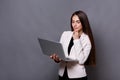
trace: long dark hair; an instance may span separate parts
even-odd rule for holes
[[[77,11],[73,13],[71,17],[71,29],[73,32],[72,22],[72,18],[75,14],[76,15],[78,16],[80,21],[81,21],[83,32],[88,35],[91,42],[92,47],[90,53],[89,57],[88,58],[85,63],[85,65],[96,65],[95,51],[95,46],[92,32],[90,26],[88,18],[86,14],[82,11]]]

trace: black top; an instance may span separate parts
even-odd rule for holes
[[[73,37],[72,37],[69,44],[68,49],[68,56],[70,53],[70,51],[73,45]]]

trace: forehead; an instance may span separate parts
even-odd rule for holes
[[[79,17],[76,15],[75,14],[72,18],[72,20],[79,20]]]

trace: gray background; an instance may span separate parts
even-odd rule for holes
[[[120,18],[119,13],[120,15],[120,8],[119,10],[120,4],[120,0],[0,0],[0,80],[57,80],[58,74],[57,76],[58,67],[59,65],[55,63],[48,57],[42,54],[42,52],[38,43],[37,38],[40,37],[45,38],[50,40],[59,41],[60,36],[64,30],[70,30],[70,17],[73,12],[77,10],[82,10],[87,13],[90,22],[94,37],[96,46],[97,53],[96,54],[97,59],[97,63],[96,67],[87,67],[87,69],[89,80],[119,80],[120,78],[120,73],[119,75],[120,69],[120,62],[119,64],[120,58],[120,47],[119,49],[120,43],[120,35],[119,37],[120,31]]]

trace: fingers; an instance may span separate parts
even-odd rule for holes
[[[55,53],[51,55],[50,58],[55,59],[56,59],[57,55]]]
[[[62,60],[55,54],[53,54],[49,57],[52,59],[56,62],[60,62]]]
[[[81,31],[74,31],[73,34],[73,38],[75,39],[79,39],[82,33]]]

